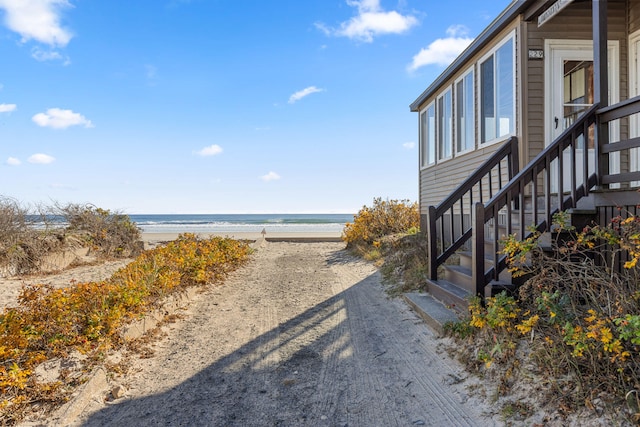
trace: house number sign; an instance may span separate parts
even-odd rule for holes
[[[529,49],[528,52],[528,57],[529,59],[538,60],[544,59],[544,51],[541,49]]]

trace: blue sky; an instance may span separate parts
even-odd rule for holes
[[[28,204],[86,203],[127,213],[353,213],[376,197],[418,200],[417,115],[407,107],[445,69],[447,64],[511,2],[507,1],[435,0],[0,0],[0,195]]]

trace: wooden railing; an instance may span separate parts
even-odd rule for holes
[[[621,172],[613,174],[609,173],[609,167],[608,157],[610,153],[621,152],[640,148],[640,137],[635,137],[627,140],[618,142],[601,144],[600,149],[599,163],[600,177],[598,184],[606,188],[612,184],[619,184],[628,183],[634,181],[640,181],[640,171],[633,171]],[[610,122],[628,117],[634,114],[640,113],[640,95],[609,107],[603,108],[597,111],[599,123],[603,130],[607,129]]]
[[[429,239],[430,278],[436,281],[438,267],[443,264],[448,258],[469,241],[472,235],[472,221],[470,220],[473,210],[474,203],[490,199],[498,192],[513,178],[518,169],[518,141],[516,137],[512,137],[478,169],[469,176],[461,185],[436,207],[429,206],[427,219]]]
[[[475,209],[473,233],[473,272],[474,294],[484,296],[484,287],[492,281],[499,282],[499,275],[506,267],[506,256],[499,254],[502,227],[503,235],[512,235],[517,225],[518,239],[523,239],[531,234],[531,226],[540,232],[549,231],[554,213],[576,207],[579,199],[588,195],[590,190],[598,183],[597,165],[595,154],[598,146],[597,137],[597,117],[598,105],[594,105],[551,144],[542,151],[488,202],[475,204]],[[485,241],[491,242],[489,256],[485,255]],[[485,259],[491,259],[490,267],[485,271]],[[503,212],[504,224],[499,225],[498,217]],[[489,237],[484,233],[490,230]]]
[[[577,201],[586,196],[596,187],[605,191],[613,184],[623,185],[632,181],[640,182],[640,171],[609,173],[609,153],[625,152],[631,157],[630,149],[640,149],[640,137],[609,143],[609,123],[640,112],[640,96],[600,110],[598,105],[593,106],[529,163],[525,168],[518,172],[518,144],[516,138],[511,138],[489,159],[438,206],[428,208],[430,279],[437,280],[439,267],[458,250],[471,242],[474,294],[483,296],[486,285],[493,281],[499,281],[499,275],[506,267],[506,257],[499,254],[501,236],[513,234],[516,229],[518,238],[523,239],[529,235],[531,227],[541,232],[550,230],[554,213],[576,207]],[[489,255],[485,256],[487,241],[490,245]],[[492,261],[489,268],[485,270],[486,259]],[[505,172],[508,179],[503,183]]]

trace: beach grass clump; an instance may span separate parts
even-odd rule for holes
[[[247,261],[250,251],[246,243],[226,238],[215,237],[203,240],[191,234],[183,234],[175,241],[145,252],[105,281],[73,284],[60,289],[45,285],[23,287],[17,307],[6,308],[0,316],[0,422],[4,425],[18,422],[33,404],[52,406],[63,401],[80,379],[62,377],[54,382],[40,382],[35,374],[36,367],[43,362],[57,358],[64,358],[75,351],[85,355],[88,365],[99,360],[110,349],[120,347],[124,342],[121,334],[123,325],[159,307],[166,296],[185,290],[187,287],[222,282],[227,275]]]
[[[82,236],[87,244],[98,253],[105,257],[128,257],[137,254],[140,250],[140,230],[128,215],[104,209],[91,205],[71,204],[56,207],[56,212],[64,218],[67,224],[66,233]]]
[[[141,251],[140,231],[134,222],[126,215],[89,205],[68,204],[64,205],[26,207],[13,199],[0,196],[0,268],[3,275],[29,274],[40,270],[47,255],[72,251],[81,246],[90,248],[93,255],[99,258],[119,258],[137,256]]]
[[[515,274],[524,270],[531,276],[515,295],[500,294],[483,302],[476,297],[470,303],[468,320],[450,329],[460,342],[461,354],[471,366],[486,375],[498,375],[499,395],[513,398],[516,373],[513,368],[525,364],[533,367],[533,374],[544,379],[545,386],[524,399],[535,397],[547,403],[553,402],[556,410],[566,415],[569,411],[585,410],[626,416],[633,423],[640,423],[640,285],[638,263],[640,256],[640,216],[615,217],[610,224],[577,231],[556,223],[562,239],[556,240],[554,255],[547,255],[538,248],[538,236],[520,242],[512,237],[506,239],[504,251],[508,256]],[[617,260],[624,267],[619,274],[609,267]],[[533,263],[521,263],[528,253]]]
[[[56,233],[46,230],[37,230],[34,226],[36,216],[30,214],[30,210],[14,199],[0,196],[0,266],[7,274],[23,274],[38,270],[43,256],[61,247],[63,239]]]

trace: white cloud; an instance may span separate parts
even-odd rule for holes
[[[71,62],[69,56],[63,56],[60,52],[53,50],[44,50],[38,47],[34,47],[31,51],[31,56],[35,59],[40,62],[51,61],[62,61],[65,66],[69,65]]]
[[[216,144],[207,147],[205,147],[200,150],[196,152],[197,155],[205,157],[208,156],[214,156],[222,153],[223,151],[222,147]]]
[[[416,144],[414,143],[416,142],[407,142],[403,144],[403,147],[408,150],[414,149]]]
[[[71,126],[84,126],[85,128],[89,128],[93,127],[92,122],[79,113],[76,113],[71,110],[65,110],[57,108],[51,108],[46,111],[46,113],[39,113],[33,116],[31,120],[39,126],[44,127],[50,127],[56,129],[65,129]]]
[[[0,0],[0,8],[5,10],[4,23],[6,27],[22,36],[22,41],[25,42],[32,39],[51,46],[63,47],[67,45],[73,36],[69,30],[62,27],[60,23],[61,13],[61,9],[72,6],[67,0]]]
[[[271,171],[265,175],[261,176],[260,179],[265,182],[276,181],[274,180],[279,180],[282,178],[275,172]]]
[[[36,153],[38,154],[34,154],[27,159],[28,162],[34,164],[49,164],[55,161],[55,158],[49,155],[41,153]]]
[[[16,110],[17,106],[16,104],[0,104],[0,113],[4,113],[11,112]]]
[[[358,9],[358,15],[340,24],[339,28],[330,28],[321,23],[317,23],[316,27],[329,35],[341,36],[366,42],[372,42],[375,36],[386,34],[399,34],[407,31],[414,26],[418,24],[418,20],[414,16],[401,14],[396,11],[385,11],[381,8],[379,0],[346,0],[347,4]]]
[[[21,165],[21,161],[18,159],[13,157],[9,157],[6,161],[6,164],[12,166],[17,166]]]
[[[414,71],[423,66],[434,64],[444,66],[448,65],[474,40],[468,36],[466,27],[460,25],[452,26],[447,29],[447,37],[438,39],[433,42],[426,48],[421,49],[413,58],[412,62],[408,67],[408,71]]]
[[[324,92],[324,89],[317,88],[316,86],[311,86],[299,91],[298,91],[291,95],[288,101],[289,104],[292,104],[311,94],[320,92]]]

